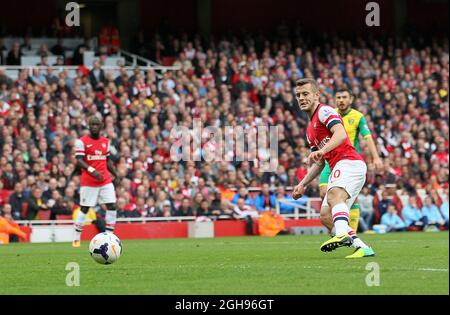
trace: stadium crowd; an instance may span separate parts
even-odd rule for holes
[[[362,142],[361,153],[368,163],[367,194],[379,201],[370,205],[380,210],[374,221],[378,223],[392,202],[400,212],[405,205],[396,204],[394,194],[398,189],[416,198],[418,189],[424,189],[430,197],[430,202],[446,210],[448,223],[448,203],[436,192],[443,188],[448,196],[449,164],[448,118],[449,66],[448,41],[429,38],[429,44],[418,43],[411,39],[397,40],[390,38],[381,40],[357,38],[352,41],[333,36],[312,42],[295,33],[291,36],[282,33],[277,40],[247,35],[205,42],[200,37],[156,38],[151,53],[159,58],[170,57],[181,70],[158,73],[151,69],[136,68],[131,76],[123,68],[117,77],[104,70],[100,61],[96,61],[91,70],[81,65],[74,78],[64,71],[55,76],[51,67],[45,69],[21,70],[17,80],[11,80],[0,67],[0,207],[10,204],[13,219],[34,219],[41,210],[50,210],[52,219],[61,214],[70,215],[78,202],[79,176],[73,153],[74,141],[86,132],[86,120],[91,115],[101,115],[104,119],[104,133],[111,141],[111,155],[120,176],[117,187],[119,217],[210,215],[229,214],[253,209],[261,212],[275,206],[276,199],[290,198],[285,188],[296,184],[307,172],[306,158],[309,152],[305,136],[307,117],[299,110],[293,91],[297,78],[316,77],[322,90],[321,102],[333,105],[333,93],[337,88],[348,87],[355,96],[354,107],[365,115],[384,162],[384,172],[376,173],[366,146]],[[169,151],[174,140],[169,137],[173,126],[191,127],[194,118],[200,118],[204,126],[242,126],[247,130],[259,125],[278,126],[279,154],[277,171],[272,173],[261,172],[256,162],[173,162]],[[316,181],[308,189],[306,196],[319,197],[318,185]],[[293,207],[281,206],[282,213],[292,213]],[[261,192],[250,193],[248,187],[262,187]]]

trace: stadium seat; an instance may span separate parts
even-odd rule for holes
[[[39,210],[38,212],[38,216],[39,220],[50,220],[51,212],[50,210]]]
[[[165,66],[172,66],[176,59],[174,58],[176,57],[163,57],[162,60],[162,65]]]
[[[56,220],[72,220],[72,215],[56,215]]]
[[[28,203],[26,202],[25,201],[22,205],[21,214],[22,218],[26,219],[25,218],[27,217],[28,209]]]

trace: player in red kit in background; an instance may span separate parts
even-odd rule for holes
[[[81,168],[82,172],[80,182],[80,202],[81,210],[76,218],[74,228],[75,228],[74,239],[72,245],[74,247],[80,247],[80,237],[88,210],[98,204],[104,204],[107,208],[105,219],[107,232],[113,232],[115,226],[117,214],[116,195],[110,172],[116,178],[118,178],[117,174],[112,163],[109,159],[110,151],[110,144],[108,139],[100,135],[103,125],[101,119],[96,116],[91,116],[88,121],[88,125],[90,134],[77,139],[75,145],[75,154],[78,164]]]
[[[321,212],[331,211],[336,235],[321,245],[321,251],[328,252],[343,246],[351,246],[355,247],[355,252],[345,258],[357,258],[374,256],[374,251],[363,242],[349,226],[349,210],[364,185],[366,178],[367,167],[364,161],[351,144],[340,116],[334,108],[319,102],[320,94],[317,83],[312,79],[301,79],[296,82],[295,94],[301,110],[308,114],[310,121],[307,130],[307,139],[312,151],[308,158],[311,166],[307,174],[293,190],[292,195],[294,199],[300,198],[303,194],[307,185],[320,174],[325,165],[325,160],[329,163],[331,170],[327,192],[323,200]]]

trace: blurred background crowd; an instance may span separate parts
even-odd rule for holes
[[[447,39],[406,37],[402,39],[390,38],[348,38],[324,34],[318,37],[304,37],[299,30],[279,25],[276,38],[248,32],[206,41],[199,35],[155,36],[149,46],[144,39],[136,42],[135,52],[175,65],[179,70],[161,71],[136,67],[131,74],[122,67],[117,74],[103,68],[102,57],[110,52],[100,45],[93,67],[82,66],[76,58],[77,53],[89,47],[84,44],[77,48],[71,60],[59,60],[60,64],[79,64],[75,76],[67,71],[55,73],[52,65],[42,68],[33,67],[20,70],[16,79],[9,78],[0,65],[0,207],[9,209],[14,219],[35,219],[40,210],[47,210],[53,220],[59,215],[70,215],[78,206],[79,174],[73,152],[75,140],[87,132],[87,118],[91,115],[98,115],[104,118],[104,135],[111,140],[111,157],[120,176],[117,187],[119,217],[214,215],[232,213],[235,209],[264,211],[275,207],[276,199],[289,199],[288,190],[306,175],[308,150],[305,136],[307,117],[298,108],[293,91],[297,79],[306,77],[315,78],[321,87],[321,102],[333,105],[334,91],[345,86],[355,94],[354,107],[365,115],[384,164],[384,172],[376,172],[367,148],[362,140],[361,151],[368,165],[366,195],[373,196],[369,226],[380,221],[391,203],[400,213],[407,204],[407,197],[413,196],[421,208],[425,206],[425,195],[440,209],[448,205],[449,156],[448,125],[449,59]],[[175,140],[170,137],[172,128],[179,126],[190,128],[197,117],[204,126],[242,126],[245,131],[262,125],[278,127],[279,151],[277,172],[262,172],[255,161],[205,162],[171,161],[170,149]],[[27,48],[26,41],[14,43],[2,64],[19,64],[13,60]],[[318,183],[313,181],[306,193],[307,197],[319,197]],[[46,56],[63,48],[62,39],[55,47],[42,47]],[[281,213],[293,213],[293,206],[281,206]]]

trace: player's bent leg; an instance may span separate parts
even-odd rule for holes
[[[327,193],[327,201],[330,208],[331,208],[333,224],[336,231],[336,235],[330,239],[324,242],[320,247],[322,251],[327,252],[335,250],[337,248],[344,246],[350,246],[352,243],[352,239],[348,234],[349,210],[346,201],[349,197],[349,195],[344,188],[338,187],[332,187]]]
[[[329,230],[330,234],[333,228],[333,223],[332,219],[331,210],[327,205],[322,205],[321,209],[320,210],[320,219],[321,223]]]
[[[80,247],[80,237],[82,232],[86,217],[87,212],[88,212],[90,207],[86,206],[81,206],[80,210],[75,221],[74,226],[75,231],[74,232],[74,238],[72,244],[73,247]]]

